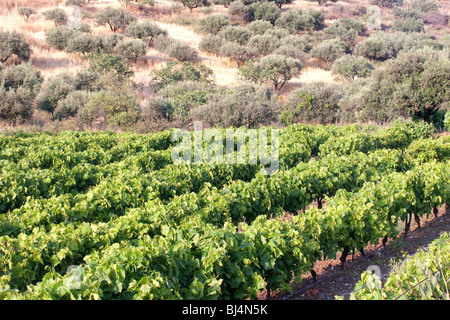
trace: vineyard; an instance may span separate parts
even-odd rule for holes
[[[437,208],[450,203],[450,137],[433,135],[433,127],[422,122],[398,122],[387,128],[357,125],[331,126],[292,125],[280,130],[279,171],[271,175],[262,174],[263,164],[250,161],[246,164],[175,164],[170,157],[177,143],[172,138],[172,130],[152,134],[120,133],[104,131],[96,132],[26,133],[0,134],[0,299],[254,299],[263,291],[289,290],[295,281],[301,281],[301,275],[310,272],[314,276],[314,263],[324,258],[334,258],[340,253],[343,266],[350,251],[363,249],[370,243],[386,242],[399,236],[401,222],[406,234],[413,219],[436,214]]]

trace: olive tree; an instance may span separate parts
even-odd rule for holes
[[[378,32],[358,43],[355,48],[354,52],[358,55],[360,55],[373,60],[386,60],[395,57],[399,50],[398,44],[397,40],[392,37],[392,35],[382,32]]]
[[[75,87],[70,76],[66,74],[62,74],[51,78],[46,81],[36,99],[36,108],[49,112],[52,116],[60,100],[65,98],[68,94],[75,90]]]
[[[20,6],[22,7],[17,7],[17,13],[22,16],[22,17],[26,22],[32,14],[36,14],[37,12],[37,10],[31,7],[26,7]]]
[[[109,25],[111,31],[116,32],[120,29],[124,29],[132,22],[136,21],[136,17],[127,11],[122,9],[117,9],[109,7],[101,10],[95,15],[95,19],[97,24],[102,25],[106,24]]]
[[[251,36],[251,32],[246,29],[246,28],[239,26],[227,26],[227,27],[221,30],[217,35],[221,37],[227,41],[232,41],[237,43],[241,45],[243,45],[247,44]]]
[[[338,39],[330,39],[322,42],[311,50],[311,56],[315,58],[319,59],[327,63],[331,63],[342,56],[345,55],[348,49],[345,43]]]
[[[340,106],[338,106],[343,95],[343,91],[340,86],[333,84],[318,82],[313,82],[305,85],[289,94],[283,107],[282,114],[282,122],[285,124],[289,124],[301,122],[310,122],[312,121],[316,123],[327,124],[335,123],[338,119]]]
[[[28,61],[30,57],[31,53],[31,49],[30,47],[23,37],[23,36],[14,32],[10,33],[11,32],[0,32],[0,62],[5,63],[8,59],[14,55],[21,59],[21,60]]]
[[[74,32],[74,31],[70,29],[66,26],[59,26],[52,28],[46,32],[46,41],[47,45],[53,48],[60,50],[64,50],[68,43],[69,39],[73,36]]]
[[[276,90],[280,90],[285,84],[288,81],[293,77],[299,75],[302,69],[302,64],[298,60],[288,57],[276,54],[272,54],[264,57],[259,61],[250,61],[244,66],[239,69],[239,76],[245,80],[250,80],[259,83],[271,83]]]
[[[222,46],[224,42],[223,38],[217,35],[214,35],[210,34],[203,37],[199,44],[199,49],[206,52],[210,53],[219,54],[221,46]]]
[[[117,44],[116,49],[117,54],[118,54],[124,58],[136,63],[138,57],[145,55],[146,51],[147,51],[147,47],[146,43],[139,39],[132,39],[128,40],[123,40],[121,41]]]
[[[238,69],[241,65],[241,64],[250,59],[256,56],[256,52],[250,47],[246,47],[239,44],[235,42],[225,42],[221,47],[219,52],[221,56],[227,57],[233,60],[237,63]]]
[[[6,90],[0,86],[0,119],[12,125],[20,124],[30,119],[33,113],[33,100],[30,91],[24,87],[20,87],[16,89]]]
[[[254,84],[243,83],[236,87],[210,96],[207,103],[192,110],[191,115],[194,120],[200,120],[211,126],[224,128],[244,126],[248,128],[254,128],[263,125],[268,125],[278,122],[278,113],[280,107],[277,96],[273,91],[266,87]]]
[[[196,8],[209,5],[208,1],[206,0],[175,0],[176,2],[180,2],[183,6],[187,8],[192,12],[193,9]]]
[[[359,108],[358,113],[361,121],[371,120],[379,122],[390,121],[399,117],[414,117],[429,121],[432,116],[440,110],[448,110],[450,98],[450,81],[448,76],[450,72],[450,64],[447,52],[424,48],[399,53],[397,58],[386,61],[383,65],[372,72],[372,76],[367,79],[364,85],[357,89],[348,101]]]
[[[332,68],[333,73],[337,74],[341,76],[346,79],[353,79],[357,77],[368,77],[374,69],[374,66],[366,59],[362,57],[358,57],[353,55],[348,54],[343,56],[338,59],[333,63]]]
[[[56,27],[56,25],[62,25],[67,23],[68,19],[68,17],[64,10],[59,8],[55,8],[49,10],[44,13],[45,18],[54,22]]]
[[[65,47],[65,51],[71,53],[79,53],[84,54],[101,51],[102,47],[102,39],[98,36],[94,36],[88,33],[83,33],[79,32],[74,34],[73,36],[69,38]]]
[[[215,35],[219,33],[219,32],[230,24],[230,22],[227,15],[223,14],[213,14],[207,16],[203,18],[199,21],[199,31],[206,34],[213,34]]]
[[[22,87],[30,91],[30,96],[34,99],[38,93],[40,89],[43,79],[40,72],[32,67],[31,63],[24,64],[16,65],[9,66],[0,71],[0,84],[2,84],[4,89],[7,90],[17,89]]]
[[[143,22],[135,21],[127,26],[124,32],[126,36],[137,38],[141,40],[146,41],[149,46],[153,45],[154,38],[160,35],[167,35],[167,32],[159,27],[155,24],[148,22]]]

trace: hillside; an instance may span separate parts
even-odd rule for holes
[[[278,102],[265,109],[266,115],[254,120],[255,125],[284,125],[295,122],[314,123],[383,123],[412,116],[435,122],[438,128],[442,126],[449,100],[448,57],[448,6],[446,2],[418,1],[371,0],[374,5],[366,1],[330,1],[323,4],[310,0],[284,1],[280,3],[225,2],[218,4],[197,1],[192,10],[175,1],[150,1],[146,3],[135,0],[123,1],[112,0],[24,1],[6,0],[0,6],[1,29],[6,35],[15,32],[26,42],[25,56],[6,50],[3,69],[10,65],[10,71],[4,71],[4,92],[10,90],[7,74],[34,72],[35,81],[29,97],[16,97],[23,107],[14,113],[10,105],[0,115],[5,125],[24,124],[34,130],[69,128],[103,128],[150,131],[172,127],[189,127],[193,120],[203,121],[207,126],[240,125],[227,119],[217,119],[213,101],[220,100],[225,88],[253,85],[245,90],[254,92],[262,84]],[[393,88],[374,87],[378,77],[389,78],[392,70],[414,56],[433,57],[440,55],[440,68],[439,95],[434,87],[427,89],[435,92],[432,97],[411,98],[426,81],[417,76],[389,81]],[[122,86],[137,99],[120,106],[128,114],[126,123],[118,125],[114,114],[99,105],[83,108],[101,88]],[[85,86],[60,91],[49,102],[46,91],[62,78],[77,75],[91,79]],[[111,84],[112,80],[98,79],[101,74],[117,68],[130,71],[126,82]],[[99,16],[116,15],[117,31]],[[315,96],[314,107],[299,111],[309,95]],[[366,101],[357,93],[365,90],[378,91]],[[32,69],[27,71],[12,66],[30,61]],[[77,116],[82,108],[91,115],[87,120]],[[408,93],[401,93],[406,82],[413,82]],[[76,105],[71,100],[73,91],[80,91]],[[252,110],[245,100],[237,109]],[[398,95],[410,96],[405,100],[393,103]],[[25,85],[17,79],[12,89]],[[204,113],[213,114],[214,121],[205,117]],[[30,15],[20,14],[24,6]],[[183,61],[187,69],[177,70]],[[173,101],[183,101],[182,105],[175,105]],[[423,52],[427,47],[435,53]],[[208,88],[200,83],[208,80]],[[189,97],[185,94],[186,90],[193,92]]]

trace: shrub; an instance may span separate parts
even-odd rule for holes
[[[273,37],[275,39],[280,40],[289,36],[291,36],[290,32],[286,29],[278,27],[272,27],[265,32],[264,35]]]
[[[250,80],[261,84],[266,83],[270,83],[276,90],[280,90],[285,84],[288,81],[293,77],[298,75],[301,71],[302,67],[300,61],[292,58],[276,54],[272,54],[262,58],[259,62],[250,61],[243,67],[239,68],[239,76],[245,80]]]
[[[284,44],[277,48],[273,53],[276,54],[281,55],[299,60],[302,64],[308,61],[309,60],[309,56],[308,54],[301,50],[296,46],[292,44]]]
[[[262,1],[264,2],[259,2],[253,3],[248,6],[248,13],[246,13],[249,17],[250,21],[257,20],[263,20],[268,21],[272,24],[274,24],[281,14],[281,12],[274,2]]]
[[[365,25],[361,22],[357,20],[353,19],[345,18],[339,18],[333,25],[339,26],[344,28],[347,30],[352,30],[356,31],[359,35],[362,35],[367,29]]]
[[[230,24],[230,22],[227,16],[223,14],[213,14],[207,16],[203,18],[199,21],[199,31],[205,34],[213,34],[215,35],[219,33],[219,32]]]
[[[54,25],[59,25],[66,24],[68,20],[68,16],[67,15],[63,9],[55,8],[56,9],[51,9],[47,11],[44,13],[45,19],[50,20],[51,20],[56,24]]]
[[[444,123],[444,125],[447,129],[448,130],[450,131],[450,113],[448,110],[445,116]]]
[[[22,87],[29,90],[31,98],[35,98],[39,91],[41,85],[43,81],[43,79],[39,71],[34,70],[30,62],[26,64],[14,65],[7,67],[0,71],[0,83],[6,91],[16,89]]]
[[[37,12],[37,10],[33,8],[29,7],[17,7],[17,13],[22,16],[22,17],[26,22],[32,14],[36,14]]]
[[[246,28],[239,26],[227,26],[227,27],[221,30],[217,35],[223,38],[227,41],[232,41],[237,43],[241,45],[243,45],[247,44],[251,36],[251,34]]]
[[[68,6],[77,6],[81,7],[87,4],[88,4],[89,0],[65,0],[65,5]]]
[[[324,26],[324,17],[322,11],[318,10],[308,9],[302,13],[302,17],[304,17],[302,20],[306,21],[301,23],[301,30],[318,30]]]
[[[424,26],[424,21],[421,19],[409,18],[406,18],[402,19],[396,19],[393,24],[393,31],[410,32],[423,32],[425,31]]]
[[[318,59],[322,60],[325,62],[330,63],[341,57],[346,54],[347,50],[346,44],[342,41],[338,39],[330,39],[324,41],[317,46],[311,50],[311,56]]]
[[[296,47],[298,51],[309,52],[313,47],[313,40],[310,36],[306,35],[298,36],[292,35],[287,36],[281,39],[280,40],[281,45],[292,45]]]
[[[337,122],[339,113],[339,102],[343,95],[342,89],[337,85],[319,82],[314,83],[309,83],[303,86],[299,89],[289,94],[283,107],[282,116],[282,122],[285,124],[289,124],[301,122],[310,122],[312,121],[316,123],[329,124]]]
[[[156,37],[153,44],[155,49],[161,52],[165,52],[169,46],[173,43],[173,40],[167,36],[165,35],[160,35]]]
[[[422,19],[424,15],[423,13],[412,9],[406,8],[395,7],[392,11],[392,12],[396,18],[401,19],[411,18],[418,19]]]
[[[116,9],[109,7],[101,10],[95,15],[95,19],[97,24],[102,25],[106,24],[109,25],[111,31],[116,32],[120,29],[124,29],[132,22],[136,21],[136,17],[127,11],[122,9]]]
[[[224,42],[220,49],[220,52],[219,52],[221,56],[227,57],[235,61],[236,61],[238,67],[240,67],[242,63],[256,56],[256,52],[251,47],[245,47],[235,42]]]
[[[30,47],[23,37],[23,36],[14,32],[11,33],[7,32],[0,32],[0,62],[5,63],[8,59],[14,55],[21,59],[21,60],[28,61],[30,57],[31,53],[31,49]]]
[[[310,0],[308,1],[316,2],[320,5],[322,5],[328,2],[329,1],[333,2],[334,3],[338,1],[339,0]]]
[[[353,46],[356,41],[358,34],[359,33],[355,30],[351,29],[347,29],[342,26],[337,24],[333,24],[322,31],[322,33],[325,39],[338,39],[342,41],[348,46]]]
[[[117,43],[116,50],[117,54],[126,59],[134,62],[135,63],[137,62],[137,58],[146,54],[147,48],[147,47],[146,43],[141,40],[137,39],[133,39],[129,40],[123,40]]]
[[[285,28],[293,32],[304,30],[317,30],[323,27],[324,21],[323,15],[321,11],[313,10],[288,10],[284,12],[276,20],[275,24],[280,27]]]
[[[220,36],[210,34],[203,37],[199,44],[199,49],[202,51],[206,51],[206,52],[218,54],[222,45],[224,41],[223,40]]]
[[[100,78],[100,73],[89,70],[83,70],[79,72],[73,77],[71,82],[73,83],[75,90],[80,91],[96,91],[101,90],[101,88],[98,83],[98,81]]]
[[[159,96],[156,96],[146,100],[142,108],[142,112],[141,114],[143,119],[152,122],[158,122],[163,119],[169,121],[173,121],[173,107],[171,103],[164,98]]]
[[[57,106],[59,101],[63,99],[70,93],[75,90],[71,77],[65,74],[59,75],[49,79],[44,85],[42,89],[36,98],[37,108],[48,112],[53,115],[54,111]]]
[[[84,108],[92,96],[92,93],[88,91],[81,91],[77,90],[70,93],[63,99],[59,100],[54,112],[53,118],[59,120],[66,119],[72,117],[76,117],[80,109]]]
[[[430,36],[426,34],[422,33],[416,34],[418,33],[406,33],[400,32],[395,34],[396,50],[409,51],[413,49],[417,49],[421,48],[428,47],[439,50],[444,49],[441,43],[435,40]]]
[[[272,28],[273,28],[272,24],[268,21],[260,20],[255,20],[257,21],[253,21],[246,25],[246,28],[254,35],[263,35],[266,31],[271,29]]]
[[[357,90],[361,94],[354,94],[354,105],[360,105],[359,120],[364,121],[370,120],[379,122],[390,121],[398,117],[416,117],[429,122],[431,116],[441,109],[448,109],[450,98],[450,84],[448,76],[450,72],[450,63],[446,52],[425,48],[399,53],[398,57],[384,63],[380,68],[376,69],[363,87]]]
[[[443,48],[448,49],[446,50],[450,50],[450,35],[447,34],[447,35],[442,36],[439,40],[439,44],[441,44]]]
[[[5,90],[4,88],[0,88],[0,119],[12,125],[20,124],[30,119],[33,113],[33,100],[32,95],[29,90],[23,87],[19,87],[16,89]]]
[[[232,16],[239,17],[243,20],[249,22],[253,20],[253,17],[251,16],[247,6],[240,0],[236,0],[232,2],[231,2],[229,7],[228,8],[228,14]]]
[[[357,54],[373,60],[384,60],[389,59],[395,57],[399,50],[397,41],[393,39],[392,35],[387,34],[383,32],[379,32],[374,34],[360,42],[356,45],[355,52]]]
[[[152,23],[148,22],[140,22],[136,21],[127,26],[125,30],[125,35],[136,38],[146,41],[148,45],[153,45],[154,38],[160,35],[167,35],[167,32],[156,25]]]
[[[343,56],[338,59],[333,63],[332,68],[333,73],[337,74],[347,79],[353,79],[356,77],[368,77],[374,69],[373,65],[369,61],[362,57],[359,57],[347,54]]]
[[[162,118],[171,121],[175,120],[183,122],[187,120],[192,109],[199,106],[206,104],[209,96],[212,91],[211,87],[205,83],[193,81],[183,81],[171,84],[160,90],[157,94],[156,102],[148,102],[144,108],[152,109],[151,112],[153,117],[158,118]]]
[[[91,28],[89,24],[85,23],[81,23],[72,27],[73,30],[85,33],[91,33]]]
[[[267,34],[262,34],[264,35],[256,35],[250,38],[249,43],[248,43],[251,48],[255,50],[258,54],[263,55],[263,56],[271,53],[281,45],[281,41],[277,39],[272,36]]]
[[[72,53],[78,53],[85,54],[93,52],[97,52],[102,50],[102,41],[100,37],[92,35],[88,33],[80,33],[82,32],[74,34],[69,38],[65,47],[65,51]]]
[[[97,119],[102,117],[109,126],[118,127],[128,127],[137,121],[139,114],[139,101],[127,82],[120,81],[115,77],[111,77],[107,75],[102,79],[104,90],[94,93],[86,103],[85,106],[78,111],[78,119],[81,124],[86,125],[90,125]]]
[[[64,50],[70,38],[73,36],[74,32],[65,26],[58,26],[49,30],[46,34],[46,41],[47,45],[58,50]]]
[[[292,0],[270,0],[268,1],[273,1],[277,6],[278,7],[281,9],[283,5],[288,4],[290,4],[294,1]]]
[[[166,87],[167,85],[183,81],[193,81],[202,82],[206,83],[210,85],[214,85],[214,74],[212,70],[204,65],[196,67],[190,62],[184,62],[180,64],[174,61],[170,62],[164,67],[153,72],[153,80],[159,89]]]
[[[185,7],[190,8],[188,9],[192,12],[193,9],[196,8],[209,5],[208,1],[204,0],[175,0],[175,1],[179,2]]]
[[[395,6],[400,6],[403,4],[403,0],[370,0],[369,3],[373,5],[380,6],[378,7],[392,8]]]
[[[414,10],[424,13],[427,13],[432,11],[436,11],[439,9],[437,4],[432,0],[411,0],[408,5],[408,8]]]
[[[224,128],[244,126],[248,128],[254,128],[263,125],[268,125],[278,121],[278,115],[279,105],[277,96],[269,89],[265,87],[253,84],[242,84],[230,91],[210,96],[208,103],[202,106],[196,108],[190,113],[195,120],[200,120],[211,126]]]
[[[104,53],[108,53],[111,54],[116,52],[116,48],[118,43],[124,40],[124,35],[115,33],[111,33],[101,37],[101,48]]]
[[[176,41],[174,40],[165,50],[164,52],[169,56],[176,59],[180,62],[193,60],[197,55],[197,53],[195,49],[191,47],[187,44],[180,41]]]
[[[233,0],[213,0],[212,2],[217,5],[222,5],[226,8],[228,8],[232,1]]]
[[[89,70],[100,74],[113,73],[119,80],[123,80],[132,77],[134,73],[131,67],[128,63],[123,61],[121,58],[111,54],[94,54],[89,56]]]
[[[295,10],[289,10],[282,12],[275,22],[275,25],[286,29],[293,33],[299,30],[300,30],[300,26],[301,24],[299,11]]]

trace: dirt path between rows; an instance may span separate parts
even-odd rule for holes
[[[369,266],[378,266],[381,271],[382,279],[384,281],[390,271],[391,261],[399,262],[404,259],[406,254],[414,254],[418,249],[427,247],[432,241],[439,237],[442,232],[450,232],[450,209],[446,213],[440,208],[437,218],[433,215],[428,218],[421,218],[421,229],[417,224],[412,222],[411,228],[405,239],[402,231],[398,239],[390,240],[384,248],[381,243],[377,245],[369,245],[365,250],[365,255],[363,256],[358,252],[353,257],[349,254],[343,270],[340,269],[339,254],[335,260],[331,259],[316,262],[314,269],[318,275],[315,283],[309,273],[302,276],[303,280],[300,284],[295,285],[291,292],[279,293],[272,293],[270,298],[264,291],[260,299],[284,300],[333,300],[337,296],[343,296],[348,300],[355,285],[360,279],[362,273],[367,270]]]

